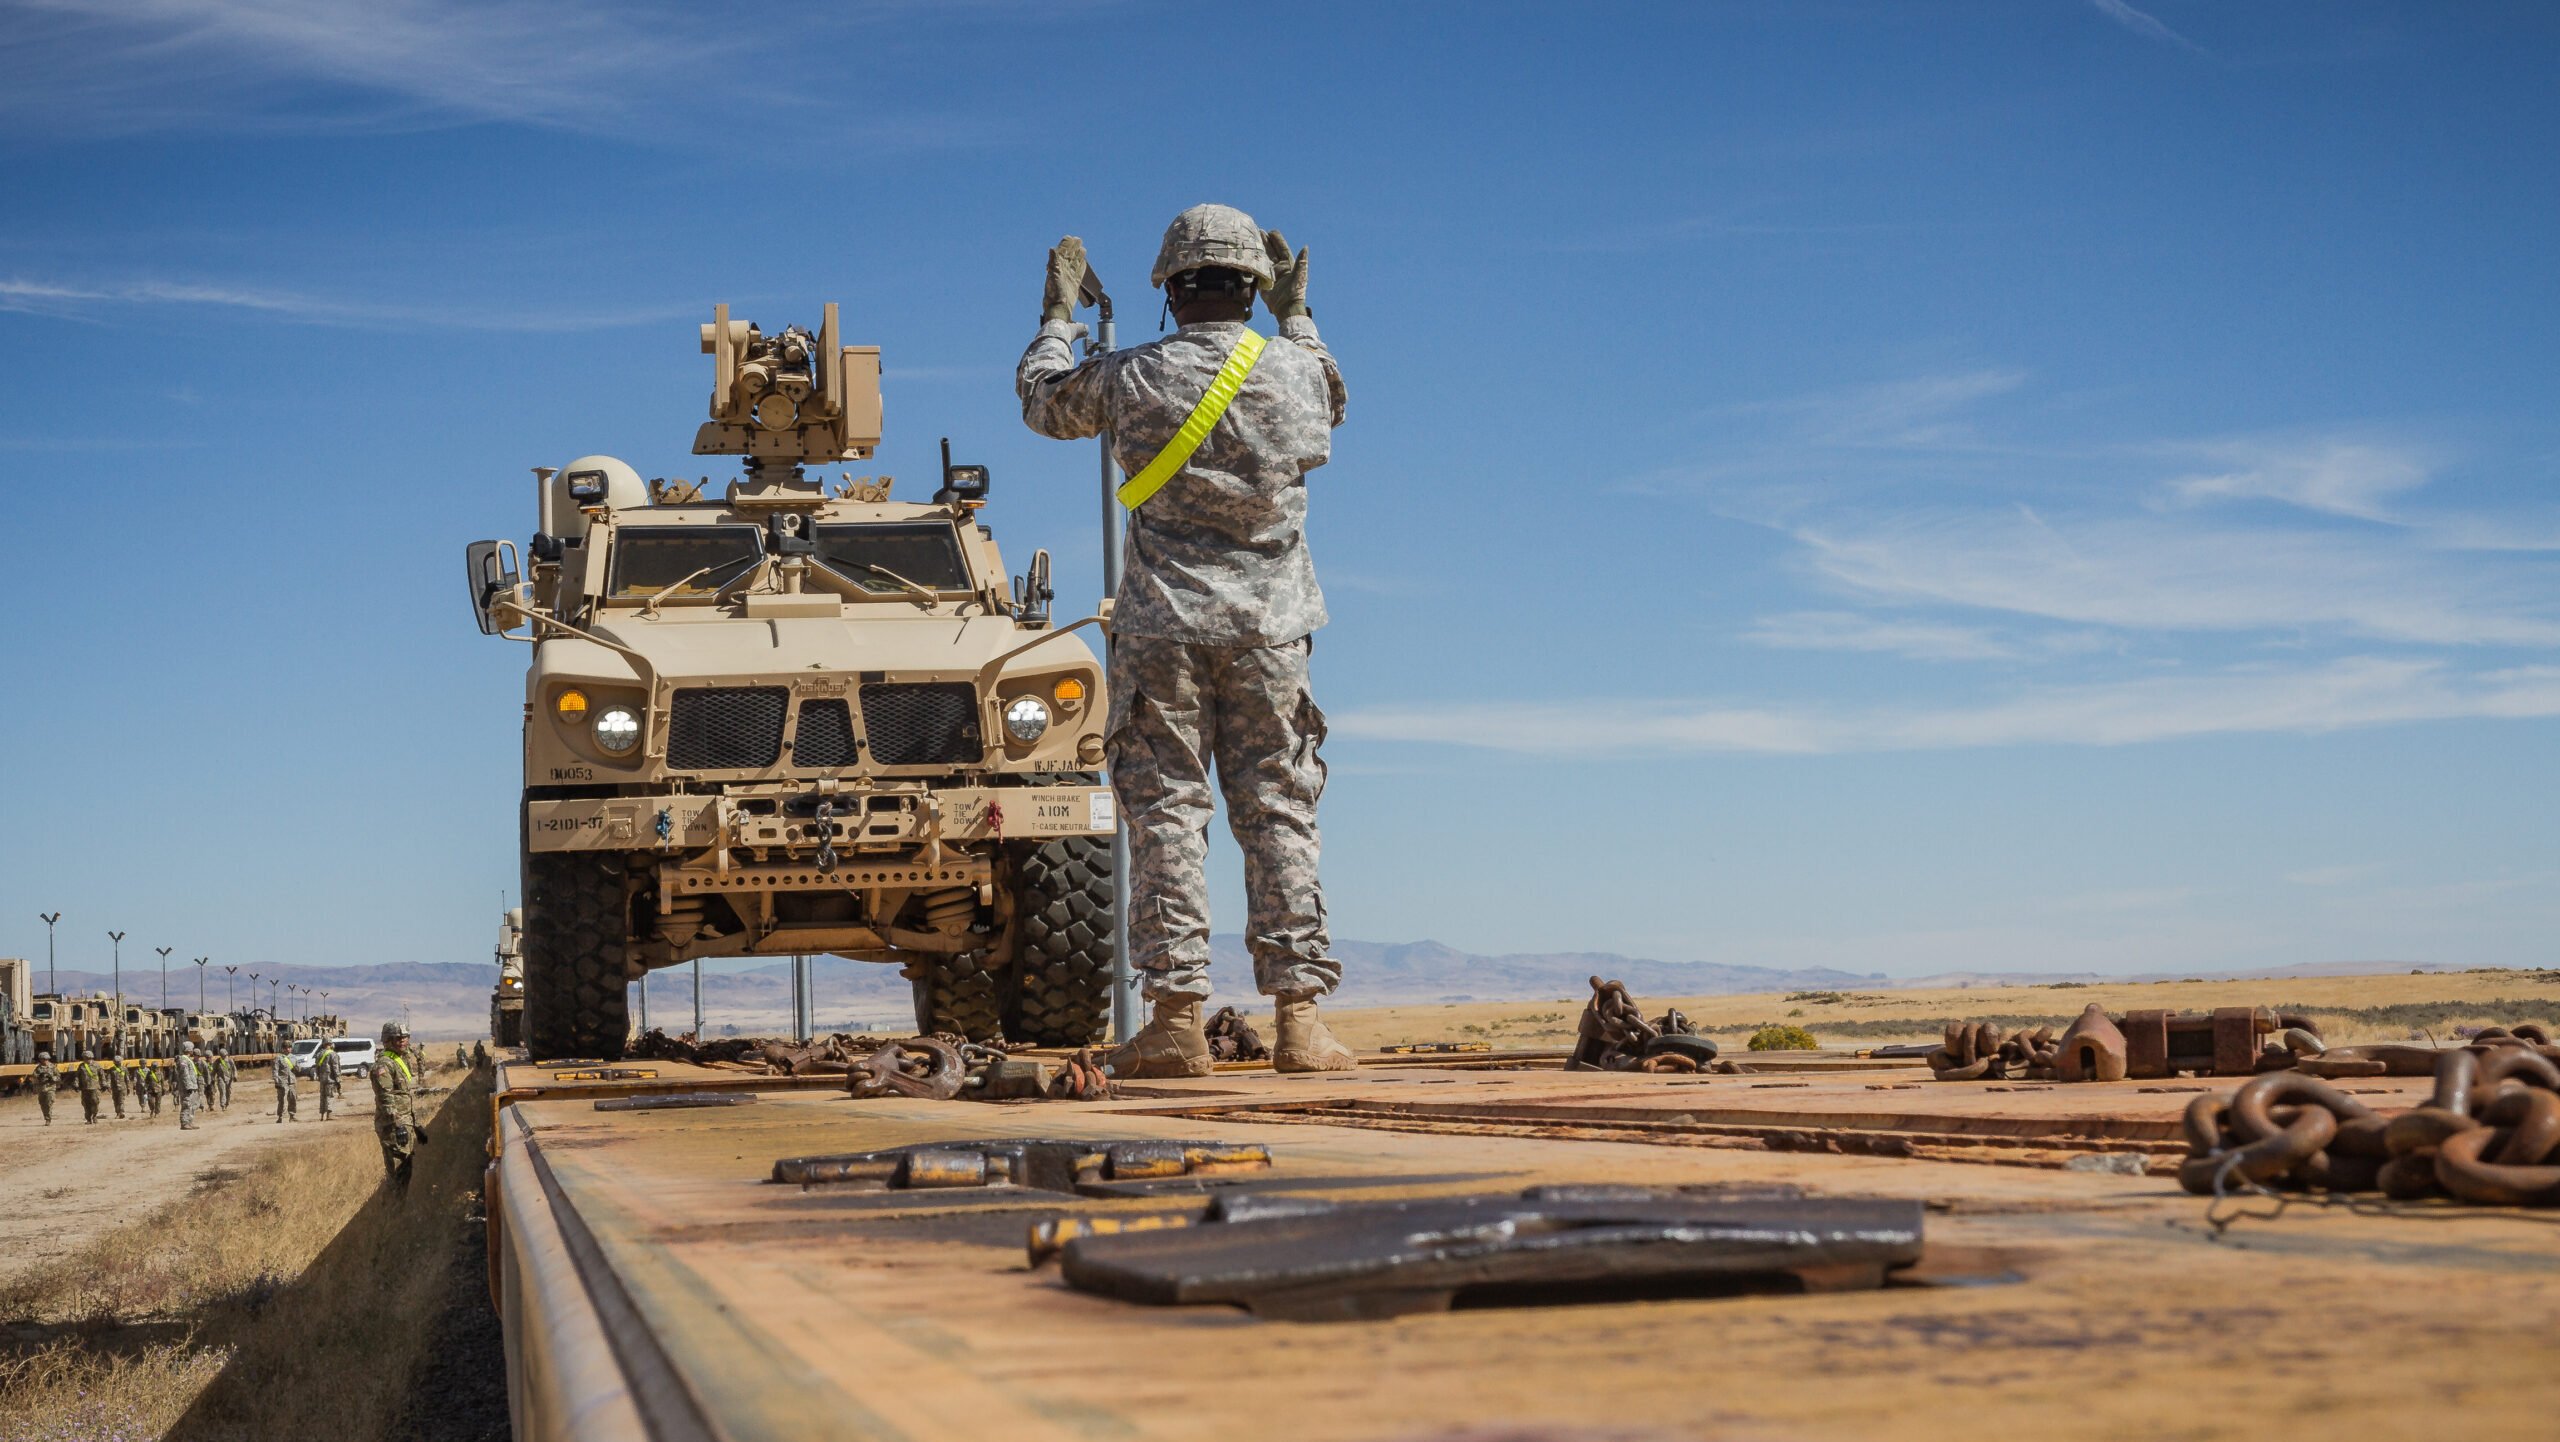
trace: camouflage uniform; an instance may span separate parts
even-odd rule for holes
[[[416,1146],[423,1136],[416,1123],[415,1104],[416,1077],[407,1059],[401,1053],[387,1050],[380,1055],[370,1077],[375,1097],[375,1123],[388,1179],[405,1192],[410,1176]]]
[[[108,1080],[111,1092],[114,1113],[117,1119],[126,1119],[125,1105],[128,1076],[125,1063],[122,1058],[117,1058],[108,1066]]]
[[[230,1052],[226,1050],[217,1057],[215,1070],[218,1098],[216,1105],[220,1110],[228,1110],[231,1104],[236,1072]]]
[[[160,1070],[155,1066],[145,1064],[140,1070],[136,1083],[149,1117],[156,1120],[162,1113],[164,1085]]]
[[[322,1119],[333,1118],[333,1098],[342,1092],[339,1066],[335,1049],[324,1045],[320,1050],[314,1069],[319,1091],[319,1111]]]
[[[45,1126],[52,1125],[55,1098],[61,1084],[60,1068],[48,1057],[38,1062],[34,1075],[34,1084]]]
[[[204,1090],[204,1084],[198,1058],[191,1053],[182,1053],[173,1064],[181,1130],[197,1129],[199,1102]]]
[[[276,1122],[283,1123],[290,1118],[298,1121],[298,1089],[289,1054],[280,1050],[275,1054],[271,1063],[271,1078],[276,1094]]]
[[[1317,873],[1324,722],[1307,682],[1313,632],[1328,619],[1304,536],[1307,472],[1326,463],[1347,399],[1338,369],[1309,317],[1286,318],[1222,418],[1180,473],[1130,514],[1112,626],[1109,761],[1132,851],[1130,949],[1150,999],[1208,996],[1209,912],[1204,870],[1213,763],[1246,864],[1250,945],[1259,989],[1268,994],[1330,992],[1338,980]],[[1018,365],[1017,387],[1030,428],[1061,440],[1111,433],[1117,462],[1130,473],[1143,469],[1191,413],[1246,327],[1240,322],[1191,323],[1158,341],[1074,363],[1072,345],[1085,329],[1072,321],[1047,320]]]
[[[75,1070],[84,1113],[84,1124],[94,1124],[100,1120],[100,1095],[103,1082],[100,1069],[94,1059],[84,1058]]]

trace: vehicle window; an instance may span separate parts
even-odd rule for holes
[[[868,524],[822,524],[816,527],[815,541],[820,562],[867,592],[894,594],[902,590],[896,583],[867,568],[876,565],[927,588],[942,591],[966,591],[973,588],[955,530],[946,521]]]
[[[368,1043],[360,1040],[353,1041],[339,1041],[332,1044],[334,1050],[340,1053],[358,1053],[367,1049]]]
[[[717,525],[713,526],[617,528],[613,544],[610,593],[616,599],[645,599],[681,582],[686,583],[669,594],[669,599],[709,596],[740,577],[762,558],[761,530],[753,526]]]

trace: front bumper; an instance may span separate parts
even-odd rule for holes
[[[792,862],[814,857],[823,845],[848,865],[886,865],[922,852],[938,863],[942,851],[991,841],[1110,835],[1116,828],[1116,806],[1108,786],[1081,783],[1050,786],[917,788],[828,793],[794,787],[723,794],[541,800],[525,802],[527,846],[535,852],[610,851],[653,853],[667,860],[746,851],[758,862]]]

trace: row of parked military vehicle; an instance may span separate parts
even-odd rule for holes
[[[84,996],[32,994],[30,968],[20,960],[0,958],[0,1065],[29,1065],[41,1049],[62,1062],[89,1052],[99,1057],[166,1058],[177,1054],[183,1042],[194,1041],[201,1050],[217,1046],[235,1054],[262,1054],[288,1048],[297,1040],[329,1040],[345,1036],[348,1025],[338,1016],[278,1019],[261,1008],[227,1013],[153,1007],[101,993]]]

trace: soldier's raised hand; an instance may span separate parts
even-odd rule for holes
[[[1308,251],[1302,247],[1293,256],[1282,233],[1273,230],[1263,232],[1264,247],[1271,264],[1275,279],[1265,296],[1265,302],[1275,321],[1282,321],[1294,316],[1304,316],[1310,314],[1306,299]]]
[[[1084,246],[1079,237],[1065,236],[1049,251],[1042,313],[1044,320],[1066,321],[1071,319],[1088,267]]]

